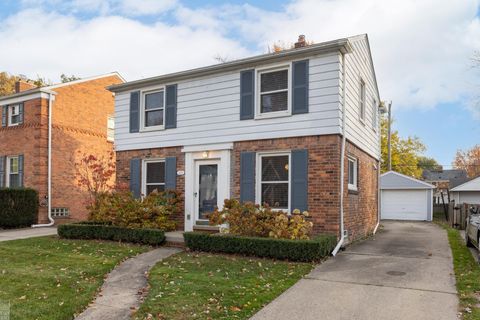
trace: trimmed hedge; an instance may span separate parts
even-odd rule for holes
[[[96,224],[89,222],[76,223],[59,225],[57,231],[58,235],[62,238],[73,239],[85,239],[106,240],[126,242],[136,243],[150,245],[161,245],[165,240],[165,232],[157,229],[136,229],[113,226],[105,224]]]
[[[317,261],[324,257],[329,255],[336,245],[336,237],[332,235],[322,235],[310,240],[295,240],[268,238],[252,237],[245,237],[222,234],[212,234],[197,232],[186,232],[184,236],[186,246],[192,250],[233,254],[238,254],[294,261]]]
[[[28,227],[36,223],[38,214],[39,203],[38,198],[38,192],[35,190],[27,188],[2,188],[0,191],[0,228],[11,228]]]

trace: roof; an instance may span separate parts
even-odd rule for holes
[[[276,62],[293,58],[301,58],[309,55],[322,53],[339,51],[343,53],[353,52],[349,38],[342,38],[336,40],[324,42],[303,47],[290,49],[272,53],[264,54],[214,65],[167,74],[159,76],[142,79],[108,87],[108,89],[114,92],[119,92],[131,90],[151,85],[176,81],[188,78],[213,74],[222,71],[228,71],[251,67],[259,63]]]
[[[23,91],[9,95],[0,97],[0,102],[13,99],[13,98],[17,98],[37,93],[41,93],[56,94],[53,90],[54,89],[89,81],[112,76],[116,75],[125,83],[125,79],[117,72],[111,72],[113,73],[104,74],[91,77],[83,78],[78,80],[46,86]]]
[[[422,174],[423,179],[427,181],[449,181],[449,188],[453,188],[466,182],[469,180],[466,171],[462,169],[453,169],[449,170],[424,170]]]
[[[480,177],[477,177],[454,188],[449,191],[453,191],[460,192],[463,191],[480,191]]]
[[[434,189],[435,186],[425,182],[402,174],[394,171],[390,171],[385,173],[380,176],[380,189]]]

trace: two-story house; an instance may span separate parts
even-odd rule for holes
[[[106,156],[113,152],[114,96],[105,87],[125,82],[119,74],[113,73],[105,75],[39,88],[25,82],[16,82],[16,94],[0,97],[0,109],[2,122],[0,129],[0,187],[29,187],[38,190],[40,205],[38,222],[42,224],[68,219],[83,220],[87,218],[86,202],[88,195],[85,190],[78,185],[75,163],[84,154],[92,154],[99,157]]]
[[[216,206],[221,207],[225,198],[236,198],[261,204],[267,203],[273,208],[291,211],[295,209],[308,210],[311,215],[315,233],[328,232],[348,236],[349,240],[362,237],[374,230],[378,222],[378,184],[380,147],[378,115],[379,95],[367,34],[307,46],[302,36],[292,49],[116,85],[109,88],[115,95],[117,182],[128,183],[136,196],[147,194],[155,189],[176,189],[184,195],[185,214],[177,218],[181,230],[190,231],[208,223],[206,215]]]

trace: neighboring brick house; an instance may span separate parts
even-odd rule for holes
[[[16,87],[16,94],[0,97],[0,108],[2,123],[0,130],[0,187],[28,187],[38,190],[40,199],[39,223],[48,223],[49,147],[49,113],[51,117],[51,159],[51,190],[50,203],[52,216],[56,221],[66,219],[81,220],[87,217],[85,206],[87,193],[78,186],[76,175],[75,163],[82,154],[93,154],[97,156],[105,156],[113,151],[113,135],[114,99],[113,94],[105,87],[125,82],[118,73],[104,75],[40,88],[24,82],[17,82]]]
[[[129,183],[136,197],[156,189],[175,188],[184,195],[185,213],[177,218],[181,230],[201,229],[207,223],[206,216],[215,206],[222,207],[224,199],[233,197],[241,200],[268,204],[275,208],[291,211],[296,208],[310,211],[315,233],[327,232],[337,234],[341,239],[341,230],[345,231],[345,242],[364,237],[374,231],[378,224],[378,186],[380,147],[378,112],[380,99],[367,35],[362,35],[307,46],[302,36],[292,49],[126,83],[110,87],[115,94],[117,182]]]

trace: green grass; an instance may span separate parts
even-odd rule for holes
[[[150,290],[147,298],[136,315],[134,319],[247,319],[269,302],[295,283],[312,269],[313,265],[308,263],[296,263],[238,256],[223,255],[203,253],[180,253],[169,258],[155,266],[151,271],[149,277]]]
[[[148,247],[107,242],[76,240],[62,240],[55,237],[42,237],[22,240],[0,242],[0,302],[10,303],[11,309],[11,319],[73,319],[74,314],[82,311],[93,299],[98,289],[102,285],[105,274],[112,270],[123,259],[137,254],[146,251]]]
[[[460,310],[463,315],[463,319],[468,320],[480,320],[480,265],[476,262],[469,249],[466,245],[458,230],[451,228],[445,223],[437,222],[440,225],[447,231],[453,258],[454,270],[456,279],[456,283],[460,304]],[[466,312],[467,308],[472,312]]]

